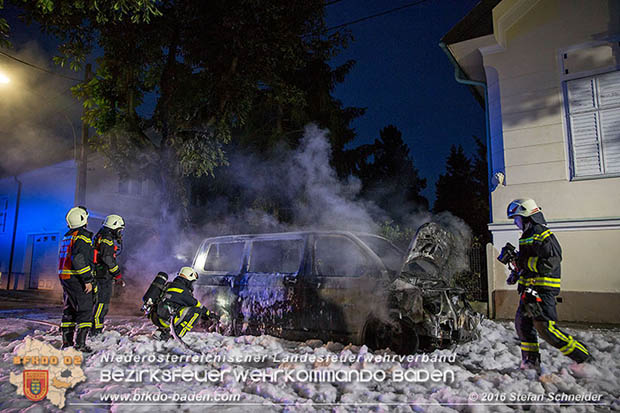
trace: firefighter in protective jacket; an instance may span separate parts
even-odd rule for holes
[[[193,297],[193,282],[198,278],[198,274],[192,267],[182,267],[177,277],[171,282],[167,284],[163,297],[157,305],[156,311],[153,311],[150,315],[152,321],[158,328],[158,338],[167,340],[170,336],[169,330],[171,321],[178,337],[182,337],[194,327],[194,324],[199,317],[205,317],[211,314],[206,308],[202,307],[200,301]]]
[[[511,283],[518,282],[518,291],[520,295],[520,301],[515,320],[516,330],[521,341],[522,364],[520,368],[540,368],[540,357],[537,333],[552,346],[557,348],[564,354],[579,363],[583,362],[591,358],[588,349],[580,342],[557,326],[556,297],[560,291],[562,250],[556,237],[546,226],[546,222],[541,210],[532,199],[516,199],[509,204],[507,214],[523,232],[519,242],[519,250],[517,262],[518,274],[510,276]]]
[[[63,297],[64,307],[61,325],[63,348],[74,346],[74,334],[77,327],[77,334],[75,334],[75,349],[85,352],[93,351],[86,344],[86,338],[92,326],[93,280],[93,263],[94,255],[92,245],[92,233],[86,229],[88,213],[85,207],[74,207],[66,214],[66,220],[69,230],[64,236],[59,253],[59,277],[63,290]]]
[[[118,285],[124,286],[121,271],[116,260],[117,252],[122,243],[122,237],[125,227],[125,223],[122,217],[115,214],[106,217],[101,228],[96,235],[94,241],[96,261],[96,268],[95,279],[98,291],[97,292],[93,310],[93,327],[91,332],[91,336],[95,336],[102,333],[103,327],[104,319],[108,312],[112,291],[112,281]]]

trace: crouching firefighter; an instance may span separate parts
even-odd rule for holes
[[[122,247],[122,237],[125,227],[125,223],[122,217],[115,214],[106,217],[101,228],[95,236],[94,243],[96,262],[96,269],[95,278],[97,289],[95,296],[93,311],[93,327],[91,331],[91,336],[95,336],[101,334],[103,327],[105,317],[109,310],[110,301],[112,293],[112,282],[121,287],[125,285],[119,266],[116,259]]]
[[[533,199],[516,199],[509,204],[507,211],[508,218],[513,220],[522,232],[519,242],[519,250],[515,257],[513,270],[507,281],[510,285],[518,282],[518,289],[520,300],[515,319],[515,327],[521,341],[522,369],[531,368],[540,369],[540,357],[537,333],[547,342],[578,363],[589,361],[591,357],[586,346],[557,326],[556,297],[560,291],[562,250],[556,237],[546,226],[546,222],[541,210]]]
[[[93,280],[93,260],[94,256],[91,239],[93,234],[86,229],[88,213],[85,207],[75,207],[70,209],[65,218],[69,229],[63,238],[59,253],[59,277],[63,290],[63,298],[64,306],[61,324],[62,340],[62,348],[74,346],[74,334],[75,334],[75,349],[85,352],[93,351],[86,345],[86,338],[92,326]]]
[[[152,322],[159,328],[155,335],[156,337],[163,340],[170,338],[170,323],[172,323],[174,330],[178,337],[183,337],[187,332],[191,331],[199,317],[208,317],[212,315],[205,307],[201,307],[201,303],[197,299],[193,297],[193,284],[199,274],[191,267],[182,267],[177,277],[171,282],[166,284],[160,299],[154,306],[154,311],[151,311],[149,315]]]

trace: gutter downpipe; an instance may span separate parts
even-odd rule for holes
[[[482,87],[484,91],[485,113],[485,122],[487,151],[487,159],[488,171],[487,175],[489,211],[489,222],[492,223],[493,221],[492,198],[491,193],[492,165],[491,144],[490,127],[489,114],[488,91],[486,82],[474,81],[461,76],[464,74],[458,63],[450,51],[445,43],[441,42],[440,41],[439,46],[445,53],[454,67],[455,71],[454,74],[455,80],[459,83],[472,86]]]
[[[22,186],[22,182],[14,175],[14,179],[18,184],[16,200],[15,215],[10,253],[8,273],[7,280],[7,290],[11,289],[10,286],[12,271],[13,264],[16,235],[18,220],[19,209],[21,194]]]

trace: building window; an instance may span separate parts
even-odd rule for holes
[[[121,194],[128,194],[129,192],[129,181],[126,177],[120,176],[119,177],[119,183],[118,192]]]
[[[570,141],[572,160],[572,172],[574,177],[590,177],[620,174],[620,70],[593,76],[572,80],[565,82],[566,102],[566,107],[570,133]]]
[[[135,179],[137,180],[131,180],[131,194],[137,196],[141,196],[142,194],[142,180]]]
[[[119,177],[118,193],[123,194],[137,196],[141,196],[148,195],[148,179],[132,179],[125,177]]]
[[[7,220],[8,208],[8,198],[6,197],[0,197],[0,233],[2,233],[6,231]]]

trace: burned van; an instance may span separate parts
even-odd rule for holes
[[[233,334],[268,334],[295,340],[320,339],[367,345],[373,349],[389,347],[398,352],[415,352],[420,345],[431,347],[442,346],[471,338],[479,319],[464,299],[463,293],[427,276],[438,266],[430,258],[431,254],[416,256],[412,249],[406,254],[386,239],[375,235],[333,231],[308,231],[284,233],[224,236],[205,239],[196,254],[193,265],[200,274],[195,286],[195,295],[204,305],[219,314],[221,327]],[[412,242],[413,249],[422,247]]]

